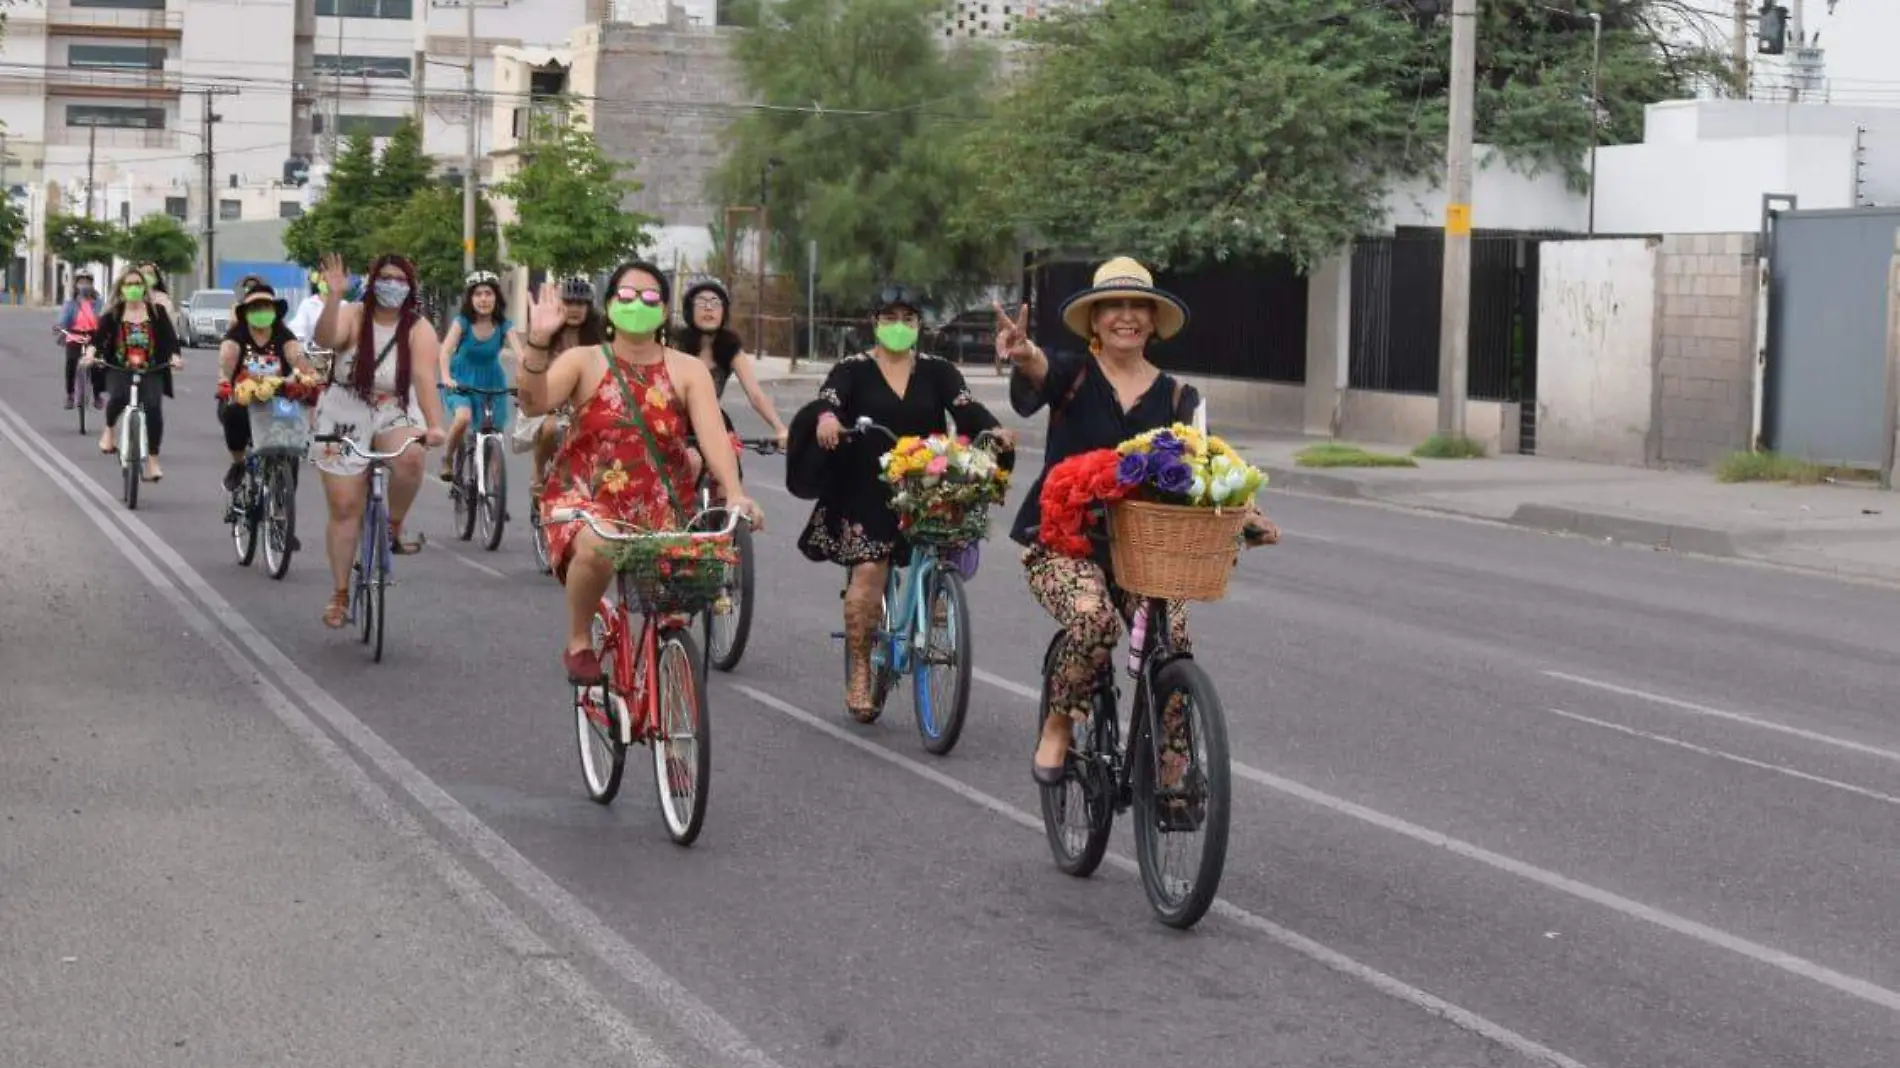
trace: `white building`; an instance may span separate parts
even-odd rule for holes
[[[550,47],[564,43],[576,28],[610,16],[608,0],[475,0],[474,40],[478,167],[496,145],[489,100],[495,90],[494,55],[497,47],[516,48]],[[420,39],[413,47],[418,57],[427,56],[423,69],[425,151],[444,161],[446,169],[460,172],[467,149],[467,112],[468,0],[415,0],[429,5],[418,23]]]

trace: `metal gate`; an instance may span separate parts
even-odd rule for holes
[[[1884,463],[1886,435],[1888,278],[1900,208],[1839,209],[1775,212],[1770,237],[1769,323],[1763,402],[1763,436],[1768,447],[1792,457],[1829,465],[1877,469]]]

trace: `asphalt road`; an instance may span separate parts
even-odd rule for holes
[[[511,1063],[577,1063],[576,1043],[613,1063],[778,1066],[1445,1066],[1529,1065],[1886,1068],[1900,1061],[1900,673],[1894,669],[1900,602],[1882,589],[1365,506],[1272,494],[1286,543],[1248,556],[1228,601],[1196,610],[1197,652],[1225,696],[1240,778],[1223,905],[1190,935],[1159,928],[1125,867],[1076,882],[1050,866],[1029,777],[1037,662],[1049,631],[998,541],[972,586],[979,680],[961,747],[944,760],[922,753],[903,698],[870,729],[845,719],[836,642],[839,571],[805,562],[791,546],[805,509],[784,494],[776,460],[748,465],[767,515],[753,644],[737,674],[714,678],[715,772],[708,831],[689,852],[667,843],[640,763],[610,810],[584,800],[558,659],[562,600],[516,524],[497,554],[451,540],[446,493],[428,488],[417,519],[431,546],[399,561],[386,662],[318,621],[328,585],[318,550],[299,555],[284,583],[235,565],[217,504],[221,458],[206,351],[199,351],[170,410],[166,473],[130,518],[114,499],[117,472],[59,406],[58,357],[37,314],[0,311],[0,485],[15,534],[0,611],[0,808],[19,847],[0,854],[0,977],[51,974],[0,1000],[0,1063],[130,1063],[44,1056],[78,997],[98,1045],[144,1036],[170,1013],[226,1022],[222,1063],[308,1064],[272,1037],[319,1036],[391,999],[430,990],[433,1012],[379,1016],[336,1063],[462,1063],[461,1049],[513,1020]],[[177,1006],[150,1000],[165,968],[237,982],[218,955],[246,951],[249,985],[275,984],[286,996]],[[117,808],[172,815],[170,838],[64,815],[76,762],[110,784]],[[55,953],[104,926],[147,958],[148,982],[60,969]],[[159,641],[141,668],[51,671],[60,649],[136,642]],[[124,872],[156,869],[170,852],[188,858],[202,886],[125,903]],[[383,930],[413,953],[386,967],[361,935]],[[121,741],[103,757],[79,744],[75,719]],[[309,477],[300,502],[312,548],[322,501]],[[181,779],[254,754],[229,784]],[[327,915],[311,920],[281,894],[300,884]],[[175,927],[202,921],[204,943],[180,942]],[[62,889],[18,892],[44,869]],[[144,700],[168,710],[154,731]]]

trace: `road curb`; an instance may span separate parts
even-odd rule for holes
[[[1658,521],[1560,506],[1537,504],[1520,504],[1508,521],[1513,525],[1596,538],[1655,545],[1661,548],[1707,556],[1738,558],[1748,556],[1742,543],[1746,538],[1727,530]]]
[[[1277,465],[1259,465],[1268,478],[1267,489],[1338,499],[1357,500],[1379,499],[1367,494],[1360,483],[1348,477],[1318,473],[1300,468]]]

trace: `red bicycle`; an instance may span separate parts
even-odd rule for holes
[[[573,685],[573,706],[584,781],[590,798],[601,805],[611,803],[619,792],[628,746],[651,745],[661,815],[671,838],[677,844],[690,845],[700,834],[706,811],[711,765],[703,662],[690,631],[693,607],[665,588],[665,582],[638,581],[624,571],[616,575],[614,593],[602,601],[593,623],[593,637],[606,675],[600,684]],[[559,509],[548,517],[551,524],[582,520],[601,538],[613,544],[645,540],[724,541],[729,545],[742,515],[730,512],[722,530],[694,530],[707,516],[701,515],[686,532],[615,530],[620,524],[602,521],[577,509]],[[638,631],[630,621],[634,610],[643,616]]]

